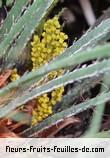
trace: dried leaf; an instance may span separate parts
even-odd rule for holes
[[[73,117],[68,117],[70,118],[65,118],[64,120],[60,122],[55,125],[53,125],[53,126],[49,128],[44,130],[45,131],[38,132],[40,133],[35,134],[35,138],[36,136],[39,137],[53,137],[61,130],[67,126],[71,124],[73,124],[80,123],[80,122],[79,118]]]
[[[12,70],[7,70],[1,74],[0,77],[0,88],[2,88],[5,84],[7,80],[10,76],[12,72]]]
[[[0,138],[18,138],[19,136],[9,130],[7,130],[9,129],[3,126],[0,126]]]

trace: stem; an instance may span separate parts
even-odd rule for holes
[[[96,20],[94,13],[92,9],[92,7],[89,0],[79,0],[81,6],[84,13],[84,15],[88,23],[88,25],[92,26],[95,22]]]

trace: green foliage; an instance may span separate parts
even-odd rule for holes
[[[67,117],[73,116],[81,112],[82,112],[88,108],[95,106],[101,106],[99,105],[105,102],[110,100],[110,91],[109,93],[105,93],[100,95],[101,96],[97,96],[97,97],[84,102],[84,103],[79,104],[76,106],[73,105],[72,107],[62,111],[62,112],[57,113],[52,116],[48,118],[44,121],[39,124],[39,127],[38,125],[33,127],[33,128],[28,129],[21,134],[26,137],[26,136],[30,135],[28,136],[32,137],[34,133],[42,130],[47,128],[47,127],[55,124],[61,120]]]
[[[3,88],[3,89],[0,90],[0,96],[2,96],[6,94],[8,92],[14,88],[20,87],[19,88],[21,87],[19,86],[26,88],[24,87],[28,84],[29,85],[33,83],[37,82],[48,73],[54,70],[61,69],[61,68],[65,68],[65,69],[75,65],[80,64],[89,60],[95,59],[97,58],[108,57],[110,54],[110,45],[106,44],[108,45],[103,46],[99,46],[93,49],[88,50],[83,52],[80,52],[76,54],[71,54],[67,59],[67,57],[60,59],[60,61],[56,59],[57,60],[54,60],[50,63],[47,65],[45,65],[42,67],[33,72],[31,72],[28,74],[21,77],[21,78],[14,82],[9,84],[8,86]],[[97,66],[98,65],[94,64],[95,68],[97,68]],[[80,74],[81,73],[75,72],[76,73]]]
[[[13,1],[14,0],[7,0],[6,6],[7,5],[8,6],[12,5]],[[0,0],[0,8],[2,5],[2,0]]]
[[[4,22],[0,29],[0,37],[2,41],[3,41],[3,40],[7,35],[14,24],[17,22],[21,15],[21,13],[25,5],[29,3],[28,2],[27,0],[22,0],[24,1],[16,1],[15,4],[9,13],[8,16]]]
[[[38,25],[41,20],[45,15],[47,10],[50,6],[52,4],[53,0],[34,0],[33,4],[28,6],[25,11],[24,14],[21,14],[20,18],[11,25],[11,29],[10,29],[9,33],[7,33],[3,41],[1,42],[0,47],[0,57],[3,57],[5,54],[6,58],[4,60],[12,62],[14,62],[15,59],[18,59],[18,56],[20,56],[22,52],[22,51],[26,45],[27,41],[29,41],[30,38],[35,29]],[[18,7],[16,2],[14,9],[13,7],[12,13],[16,11],[14,10]],[[19,1],[20,6],[23,6],[20,4],[25,2],[23,1]],[[18,15],[19,14],[21,10],[19,9],[18,13],[15,15]],[[8,21],[8,20],[10,17],[8,16],[6,21]],[[15,42],[14,47],[13,45],[13,41]],[[6,29],[7,25],[6,27],[5,25],[5,31]],[[8,56],[7,54],[8,52]],[[17,19],[17,16],[16,17]]]

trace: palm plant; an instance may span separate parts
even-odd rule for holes
[[[105,104],[107,102],[110,100],[109,84],[110,59],[109,60],[110,52],[110,48],[109,41],[107,44],[107,40],[109,40],[110,26],[110,19],[108,18],[100,23],[95,27],[88,30],[80,39],[73,43],[73,45],[65,50],[61,55],[55,58],[47,64],[43,65],[34,71],[28,72],[23,75],[19,79],[12,82],[0,89],[0,98],[1,102],[0,113],[0,118],[10,117],[15,120],[17,119],[12,115],[14,110],[19,107],[36,98],[46,93],[48,93],[62,86],[67,86],[65,85],[76,83],[74,87],[70,89],[68,93],[64,95],[61,101],[56,106],[60,107],[60,111],[54,109],[55,113],[50,116],[46,119],[39,123],[23,131],[21,134],[24,137],[33,137],[35,132],[39,132],[47,128],[68,117],[73,116],[90,108],[95,106],[96,110],[93,116],[90,127],[85,136],[88,137],[109,137],[109,131],[107,132],[99,133],[100,126]],[[14,5],[10,11],[6,19],[3,23],[0,29],[0,58],[2,62],[0,70],[2,72],[7,69],[13,69],[18,64],[22,63],[21,58],[25,62],[27,54],[30,50],[30,40],[32,40],[33,34],[38,31],[41,35],[43,25],[47,19],[49,14],[58,1],[56,0],[35,0],[31,3],[26,0],[22,1],[15,1]],[[100,95],[93,98],[78,104],[79,105],[74,105],[74,99],[79,96],[80,88],[82,86],[84,91],[90,91],[91,87],[94,85],[94,81],[98,80],[103,83],[101,90]],[[43,84],[39,86],[36,86],[47,74],[53,71],[57,71],[61,69],[65,69],[66,73],[63,75]],[[86,67],[80,66],[80,68],[75,68],[79,65],[83,65],[86,61],[95,61]],[[24,116],[24,112],[20,114],[18,114],[17,121],[20,121],[21,116]],[[3,96],[5,101],[3,103],[2,101]],[[26,51],[28,48],[28,52]],[[107,89],[104,85],[106,85]]]

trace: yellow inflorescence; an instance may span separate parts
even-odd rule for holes
[[[51,97],[47,97],[49,96],[46,94],[43,95],[37,98],[36,101],[37,106],[35,110],[33,112],[32,125],[36,124],[40,122],[44,119],[48,117],[48,116],[52,114],[53,111],[52,110],[53,106],[60,101],[61,101],[64,90],[64,89],[63,85],[62,87],[58,88],[55,90],[51,92]]]
[[[57,102],[61,101],[63,92],[64,92],[64,87],[62,85],[62,87],[55,89],[57,90],[52,91],[51,96],[51,101],[50,99],[51,105],[55,105]]]
[[[32,51],[31,53],[32,59],[31,57],[33,64],[33,69],[39,68],[42,65],[49,62],[51,60],[55,57],[61,54],[67,46],[67,43],[64,41],[68,38],[66,34],[60,31],[61,30],[61,26],[60,25],[57,17],[54,17],[54,18],[47,21],[44,25],[44,32],[42,33],[42,37],[41,41],[39,37],[37,36],[39,35],[35,35],[32,44],[31,42],[32,47]]]
[[[62,53],[67,46],[67,43],[64,41],[68,38],[66,34],[62,32],[61,33],[61,28],[60,24],[58,20],[58,17],[54,17],[53,19],[49,19],[44,25],[44,31],[41,38],[38,35],[34,35],[33,42],[31,43],[32,47],[31,57],[33,65],[33,70],[37,69],[38,68],[44,64],[47,63],[54,58]],[[45,94],[41,96],[36,99],[36,103],[37,107],[34,109],[33,114],[32,121],[32,125],[33,125],[40,122],[51,114],[52,114],[52,110],[53,106],[54,105],[58,102],[61,101],[62,96],[64,91],[64,87],[63,86],[51,92],[50,96],[47,95],[49,94]],[[53,79],[59,76],[63,75],[64,71],[62,70],[58,70],[60,71],[54,71],[49,73],[47,77],[48,79],[48,81]]]
[[[14,81],[20,78],[20,77],[17,72],[17,71],[16,67],[15,69],[13,69],[10,79],[12,81]]]
[[[51,106],[49,101],[50,101],[48,96],[46,95],[48,94],[45,94],[37,98],[36,103],[37,101],[37,107],[33,112],[33,116],[32,123],[33,125],[41,121],[45,118],[49,116],[48,115],[52,114],[52,106]]]

